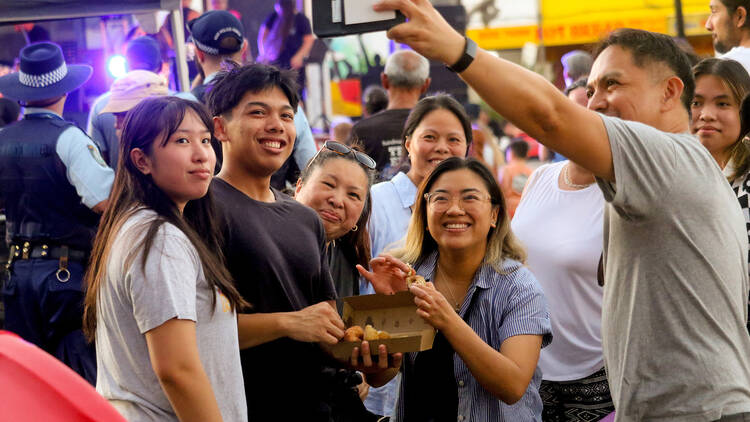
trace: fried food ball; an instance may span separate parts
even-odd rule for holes
[[[413,284],[421,285],[425,285],[426,284],[426,280],[421,275],[417,275],[414,270],[415,269],[411,269],[409,274],[406,278],[407,288],[411,286]]]
[[[364,340],[370,341],[379,339],[378,332],[372,325],[368,324],[365,326],[364,335]]]
[[[344,341],[351,342],[362,342],[364,335],[364,331],[361,326],[355,325],[348,328],[345,332]]]
[[[389,339],[391,338],[390,334],[386,331],[378,331],[378,339],[382,340],[385,339]]]

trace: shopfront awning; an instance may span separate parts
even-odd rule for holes
[[[467,34],[483,48],[492,50],[513,49],[520,48],[528,42],[550,46],[593,43],[614,29],[628,27],[676,35],[674,0],[571,0],[567,1],[543,0],[541,4],[541,16],[543,30],[541,40],[538,26],[535,22],[524,25],[503,25],[501,4],[499,18],[494,20],[490,26],[470,25]],[[708,0],[683,0],[683,13],[686,35],[703,35],[708,33],[704,26],[709,14]],[[538,7],[533,11],[538,15]]]

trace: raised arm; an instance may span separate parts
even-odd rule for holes
[[[540,142],[574,161],[598,176],[608,180],[615,179],[608,137],[603,123],[597,114],[578,105],[568,99],[555,87],[539,75],[507,61],[493,56],[480,49],[471,65],[460,75],[493,109]],[[407,44],[426,57],[451,65],[456,63],[462,55],[465,39],[447,23],[428,0],[383,0],[374,7],[378,11],[398,9],[408,18],[408,22],[395,26],[388,31],[388,36],[398,42]]]

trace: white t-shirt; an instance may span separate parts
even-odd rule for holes
[[[738,62],[750,73],[750,48],[739,46],[733,48],[722,56],[720,57],[723,59],[730,59],[734,60]]]
[[[602,219],[605,202],[602,193],[595,184],[581,190],[567,191],[560,189],[558,181],[561,170],[569,161],[541,166],[533,173],[512,221],[512,230],[528,250],[527,264],[541,285],[549,304],[554,341],[540,352],[539,364],[544,381],[570,381],[587,377],[604,367],[601,340],[601,321],[603,288],[597,284],[597,270],[602,248]]]
[[[155,216],[155,212],[143,209],[137,212],[125,222],[112,243],[107,263],[106,275],[99,292],[97,306],[96,348],[98,369],[96,389],[129,421],[178,421],[177,417],[152,368],[145,337],[145,333],[174,318],[196,321],[197,345],[202,365],[209,379],[224,421],[246,421],[248,417],[239,351],[236,316],[225,296],[211,290],[204,276],[198,254],[186,235],[172,224],[163,223],[157,231],[147,257],[145,270],[142,265],[142,250],[129,257],[134,248],[143,249],[142,240]],[[216,304],[212,308],[212,298],[216,293]]]

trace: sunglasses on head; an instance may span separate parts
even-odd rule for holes
[[[355,150],[339,142],[329,140],[325,142],[323,146],[310,161],[311,164],[324,148],[343,156],[352,153],[359,163],[372,170],[376,169],[376,162],[371,157],[364,153]]]

